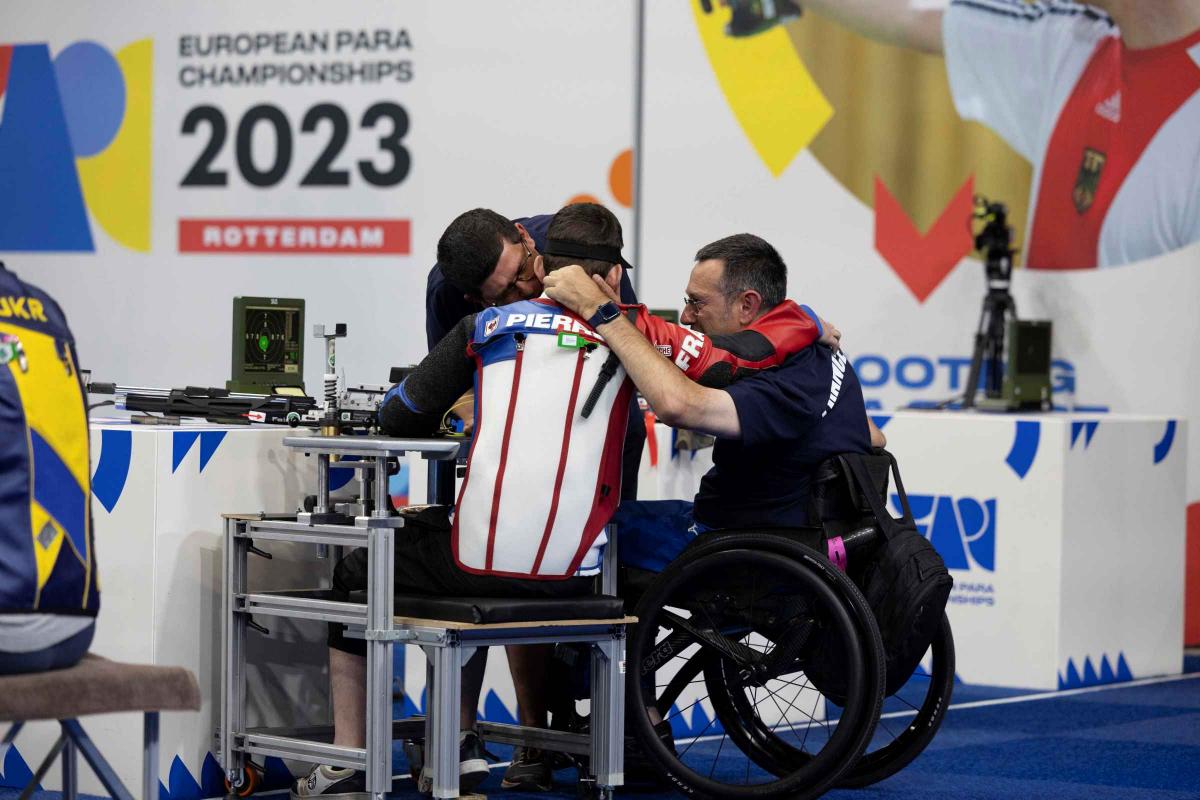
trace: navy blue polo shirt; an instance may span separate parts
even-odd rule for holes
[[[789,358],[781,366],[737,381],[725,388],[735,403],[742,434],[740,439],[717,439],[713,453],[714,467],[702,478],[694,508],[694,520],[710,527],[792,527],[807,524],[810,476],[815,467],[832,455],[848,452],[870,453],[870,437],[860,384],[846,357],[816,343]]]
[[[484,305],[465,299],[463,292],[446,280],[438,263],[429,272],[427,283],[426,310],[427,345],[430,350],[463,318],[480,311]],[[524,226],[534,241],[535,248],[540,252],[545,248],[547,231],[554,214],[517,218],[513,221]],[[621,298],[623,303],[636,304],[637,300],[628,275],[624,272],[621,284]]]

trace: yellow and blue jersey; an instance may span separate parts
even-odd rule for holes
[[[90,467],[86,400],[77,362],[74,340],[59,306],[46,293],[21,281],[0,264],[0,613],[40,611],[54,613],[95,615],[100,607],[90,509]]]

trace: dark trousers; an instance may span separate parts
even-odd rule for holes
[[[526,580],[468,573],[458,568],[453,556],[449,531],[410,525],[396,531],[394,551],[394,593],[398,595],[420,595],[464,597],[521,598],[545,598],[576,597],[590,593],[593,579],[589,577],[576,577],[559,580]],[[368,554],[366,548],[358,548],[344,557],[335,568],[332,586],[337,599],[346,599],[350,592],[363,590],[367,588]],[[344,625],[331,623],[328,642],[331,648],[366,657],[366,640],[344,637]]]

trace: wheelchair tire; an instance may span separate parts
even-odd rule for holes
[[[901,703],[917,712],[904,730],[888,742],[889,731],[885,714],[866,753],[843,776],[838,785],[849,788],[861,788],[881,781],[895,774],[914,760],[927,746],[939,729],[951,700],[955,677],[955,654],[953,636],[948,618],[944,614],[930,649],[931,665],[926,688],[919,708],[903,698],[898,698]]]
[[[734,692],[720,692],[720,686],[730,686],[730,675],[719,674],[720,664],[706,666],[706,685],[711,694],[716,712],[739,747],[752,756],[759,765],[779,775],[787,774],[802,767],[810,758],[809,754],[797,749],[778,736],[747,707],[744,696]],[[881,710],[886,670],[886,660],[881,637],[868,603],[856,584],[821,555],[804,545],[768,532],[753,534],[756,547],[791,555],[823,568],[848,601],[861,634],[867,641],[867,651],[876,653],[876,657],[870,660],[871,670],[879,674],[879,701],[873,713],[877,720]],[[857,753],[862,754],[868,747],[877,726],[873,724],[862,729],[861,738],[855,745]],[[826,695],[826,713],[830,713],[830,706],[844,708],[847,702],[845,697],[836,698]],[[744,541],[749,532],[740,532],[721,536],[735,536]],[[857,761],[851,761],[845,771],[851,770]]]
[[[631,708],[628,725],[645,754],[677,790],[690,796],[727,800],[817,797],[857,760],[869,740],[878,717],[883,681],[883,656],[873,618],[850,581],[812,549],[768,534],[717,535],[691,548],[656,579],[639,602],[636,612],[639,619],[629,646]],[[850,688],[844,713],[832,724],[809,713],[804,742],[814,727],[828,737],[818,751],[793,760],[754,745],[760,741],[778,745],[772,738],[758,735],[771,729],[754,711],[736,711],[736,693],[762,688],[779,710],[792,734],[799,735],[768,687],[771,681],[787,683],[779,669],[793,669],[798,662],[791,650],[776,652],[774,644],[758,629],[771,629],[786,644],[779,612],[799,599],[813,606],[805,613],[826,633],[823,640],[844,650]],[[736,669],[741,678],[735,685],[722,684],[711,700],[717,714],[681,753],[657,735],[646,703],[669,705],[705,671],[705,684]],[[725,732],[707,775],[684,758],[719,718]],[[746,759],[744,784],[714,778],[725,738],[734,740]],[[658,678],[669,681],[661,698],[658,693]],[[705,616],[697,625],[689,620],[699,612]],[[790,708],[807,686],[798,686]],[[752,765],[759,768],[751,782]]]

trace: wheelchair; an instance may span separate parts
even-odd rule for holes
[[[622,592],[628,605],[636,596],[636,625],[628,643],[627,728],[639,753],[627,757],[627,775],[636,761],[643,760],[663,784],[686,795],[716,800],[814,798],[834,787],[865,787],[895,774],[919,755],[936,734],[950,700],[954,679],[954,639],[945,615],[915,676],[886,676],[883,646],[875,619],[859,588],[829,556],[865,559],[881,534],[862,497],[864,490],[886,495],[890,455],[879,453],[866,457],[874,487],[861,487],[832,460],[821,467],[814,478],[815,517],[822,525],[803,529],[731,530],[704,533],[659,575],[626,570]],[[885,685],[902,686],[886,698]]]

